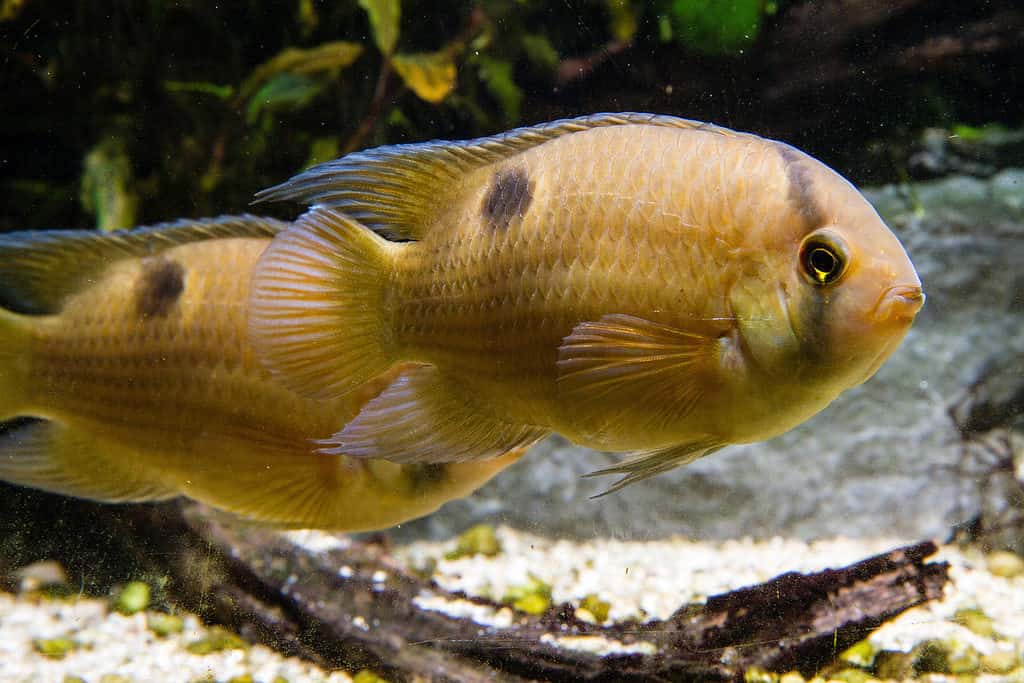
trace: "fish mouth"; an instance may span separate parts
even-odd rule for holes
[[[874,317],[877,322],[885,322],[908,323],[912,321],[923,306],[926,297],[920,285],[901,284],[892,286],[883,291],[874,309]]]

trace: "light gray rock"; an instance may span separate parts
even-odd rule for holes
[[[479,521],[505,523],[536,532],[577,537],[608,536],[635,539],[680,534],[701,538],[796,536],[808,539],[839,535],[894,535],[912,538],[947,535],[951,526],[976,516],[981,508],[977,472],[962,467],[963,442],[948,409],[989,359],[999,353],[1024,354],[1024,169],[1006,169],[989,178],[954,177],[907,186],[887,186],[866,193],[905,244],[924,282],[928,301],[904,344],[872,380],[840,397],[833,405],[799,428],[767,443],[731,448],[699,462],[593,501],[589,497],[605,488],[610,480],[580,479],[580,475],[613,462],[615,457],[572,446],[557,437],[545,442],[475,495],[452,503],[431,518],[404,527],[415,534],[447,534]]]

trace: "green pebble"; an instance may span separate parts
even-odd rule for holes
[[[274,677],[274,679],[272,679],[271,683],[289,683],[288,679],[282,676],[279,675]]]
[[[184,620],[180,616],[163,613],[152,613],[147,616],[147,626],[149,630],[159,637],[163,638],[172,635],[180,633],[184,630]]]
[[[512,607],[517,610],[532,615],[540,615],[547,611],[551,606],[551,599],[539,594],[529,594],[512,602]]]
[[[798,671],[791,671],[781,675],[779,678],[779,683],[806,683],[806,679]]]
[[[353,678],[353,683],[389,683],[388,679],[382,677],[368,669],[361,669]]]
[[[1017,554],[1009,551],[996,551],[988,555],[987,560],[987,564],[989,572],[994,575],[1005,578],[1014,578],[1024,574],[1024,558]]]
[[[744,673],[744,683],[777,683],[778,679],[778,675],[758,667],[750,667]]]
[[[927,640],[917,645],[911,653],[914,657],[913,666],[914,671],[919,674],[932,672],[937,673],[950,673],[949,660],[949,653],[943,642],[938,640]]]
[[[884,650],[876,654],[874,661],[874,673],[878,678],[888,680],[902,680],[912,677],[914,669],[914,655],[908,652]]]
[[[873,678],[871,674],[861,669],[855,668],[844,668],[829,676],[829,681],[839,681],[843,683],[866,683]]]
[[[531,574],[527,584],[514,586],[510,586],[502,598],[502,602],[510,604],[516,609],[532,615],[539,615],[551,607],[551,585]]]
[[[510,602],[532,594],[537,594],[549,598],[551,597],[551,586],[531,573],[527,584],[515,585],[509,587],[503,597],[501,602]]]
[[[214,626],[209,631],[206,637],[188,644],[185,650],[198,655],[204,655],[231,649],[248,649],[249,644],[237,635],[221,627]]]
[[[1005,676],[1001,681],[1001,683],[1024,683],[1024,666],[1021,666],[1014,669]]]
[[[62,679],[62,683],[88,683],[84,678],[77,676],[68,674]]]
[[[53,638],[49,639],[35,639],[33,642],[34,649],[44,656],[56,659],[63,659],[70,652],[78,648],[79,644],[74,640],[67,638]]]
[[[133,683],[133,679],[129,677],[117,674],[103,674],[100,678],[98,683]]]
[[[602,623],[607,620],[611,605],[609,602],[602,600],[595,594],[589,594],[581,600],[580,608],[590,613],[594,618],[597,623]]]
[[[928,640],[914,648],[914,672],[921,673],[970,674],[976,673],[980,667],[980,657],[977,651],[972,647],[954,640]]]
[[[1021,664],[1021,658],[1019,654],[1013,651],[1007,650],[997,650],[981,657],[980,664],[981,671],[994,674],[1006,674],[1014,670],[1014,668]]]
[[[840,654],[839,659],[848,664],[864,669],[870,669],[873,663],[878,650],[870,640],[866,639],[855,644]]]
[[[475,555],[494,556],[501,552],[501,546],[496,536],[494,526],[486,524],[478,524],[468,529],[458,537],[456,548],[445,555],[445,559],[452,560]]]
[[[132,581],[125,586],[120,593],[117,598],[114,606],[117,611],[123,614],[130,615],[146,609],[149,604],[151,594],[149,584],[139,581]]]
[[[413,573],[422,578],[427,579],[432,578],[437,568],[438,560],[433,557],[427,557],[426,559],[410,568]]]
[[[966,609],[962,608],[957,610],[954,616],[954,621],[959,624],[978,635],[989,638],[994,635],[994,627],[993,620],[980,609]]]
[[[949,659],[950,673],[955,675],[960,674],[975,674],[979,672],[980,668],[980,655],[972,646],[961,646],[951,650]]]
[[[228,681],[228,683],[255,683],[255,680],[252,674],[247,673],[232,677]]]

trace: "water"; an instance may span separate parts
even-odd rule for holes
[[[275,530],[188,501],[107,505],[0,483],[0,680],[208,680],[349,680],[431,678],[472,681],[490,674],[544,679],[773,680],[790,671],[845,680],[966,674],[984,680],[1018,680],[1024,670],[1024,531],[1024,462],[1022,458],[1024,171],[1021,103],[1013,99],[1024,13],[1009,1],[963,6],[938,1],[843,8],[804,2],[458,3],[443,7],[405,1],[394,25],[376,3],[240,3],[228,7],[113,2],[0,4],[2,161],[0,230],[110,229],[246,211],[294,220],[294,204],[250,206],[252,195],[307,166],[375,145],[480,136],[527,124],[601,111],[649,111],[708,121],[791,143],[833,167],[859,187],[908,250],[929,299],[903,344],[876,375],[797,428],[765,443],[740,445],[596,500],[610,482],[580,476],[619,460],[551,436],[472,494],[458,492],[436,513],[355,535]],[[245,353],[245,337],[213,335],[207,346],[228,359],[153,382],[152,366],[117,366],[96,411],[137,417],[155,400],[161,431],[141,432],[138,456],[109,478],[164,476],[195,497],[236,502],[263,481],[245,450],[186,451],[190,425],[222,409],[248,435],[303,424],[310,413],[272,396],[261,414],[244,391],[221,403],[196,403]],[[946,598],[870,623],[872,593],[863,592],[846,612],[838,592],[796,600],[809,612],[823,599],[826,637],[786,658],[750,659],[761,641],[783,646],[813,632],[784,601],[798,584],[779,584],[772,609],[748,595],[755,617],[733,646],[673,636],[684,619],[675,609],[783,574],[841,567],[928,538],[945,544],[933,560],[950,562]],[[445,490],[437,470],[421,467],[390,483],[404,493]],[[340,514],[374,506],[379,489],[354,492],[342,480],[332,495]],[[145,610],[118,615],[115,597],[133,580],[152,589]],[[17,414],[0,435],[7,459],[32,415]],[[234,310],[246,299],[220,284],[205,299]],[[244,271],[223,259],[208,271],[237,286]],[[183,614],[182,632],[159,636],[158,614]],[[315,500],[310,488],[288,488],[278,507]],[[32,312],[0,282],[4,307]],[[224,624],[256,647],[232,641],[213,625]],[[202,491],[238,483],[224,500]],[[76,390],[64,382],[51,388],[54,400]],[[131,289],[111,287],[109,297],[131,301]],[[119,381],[135,393],[119,407]],[[665,670],[675,656],[692,668]],[[128,433],[109,425],[97,438]],[[191,381],[198,390],[169,398]],[[906,571],[935,572],[911,561]],[[224,326],[243,336],[244,322]]]

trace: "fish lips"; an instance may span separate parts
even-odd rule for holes
[[[873,311],[876,323],[898,327],[898,331],[891,335],[870,365],[862,378],[857,384],[862,384],[874,375],[902,342],[914,319],[924,303],[925,295],[920,285],[894,285],[885,290],[880,297]]]
[[[876,323],[885,323],[889,322],[909,325],[914,319],[924,304],[926,297],[920,284],[899,284],[890,287],[883,291],[875,305],[873,316]]]

